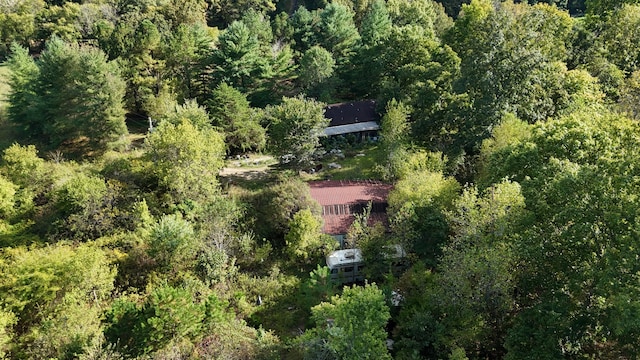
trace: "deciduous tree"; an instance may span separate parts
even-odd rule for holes
[[[322,233],[322,221],[308,209],[303,209],[295,213],[289,224],[289,229],[285,237],[285,243],[288,251],[292,259],[301,258],[304,262],[310,258],[322,255],[328,250],[333,249],[332,245],[335,244],[335,240],[327,236]]]
[[[153,162],[153,171],[160,185],[165,188],[170,196],[169,202],[178,203],[186,201],[197,201],[206,199],[216,193],[218,189],[217,174],[223,164],[224,148],[223,136],[209,127],[199,128],[186,119],[177,124],[163,122],[151,133],[146,142],[149,160]]]
[[[266,112],[268,125],[269,145],[275,154],[280,157],[281,164],[288,164],[297,169],[302,169],[312,164],[315,151],[320,147],[319,139],[330,122],[324,116],[324,103],[302,97],[295,98],[284,98],[282,104],[275,106],[267,107]]]
[[[389,309],[385,302],[384,293],[374,284],[367,284],[363,287],[354,286],[350,288],[345,288],[342,295],[333,297],[330,303],[322,303],[312,309],[312,316],[316,324],[316,328],[308,331],[301,337],[300,342],[307,356],[315,358],[321,357],[326,358],[351,359],[391,359],[385,344],[386,334],[384,327],[390,317]]]

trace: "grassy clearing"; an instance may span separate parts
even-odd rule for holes
[[[322,170],[315,174],[311,174],[307,176],[307,180],[318,180],[322,179],[343,180],[361,180],[366,179],[381,180],[381,174],[377,166],[384,164],[385,153],[379,144],[364,144],[355,148],[343,151],[344,157],[341,155],[333,155],[325,157],[322,161]],[[329,168],[330,163],[336,163],[341,168]]]
[[[237,187],[250,191],[256,191],[265,187],[274,182],[279,169],[277,167],[277,160],[271,156],[262,154],[249,154],[247,158],[237,158],[233,157],[225,161],[225,167],[220,171],[221,183],[230,189]]]

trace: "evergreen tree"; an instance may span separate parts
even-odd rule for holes
[[[43,124],[34,111],[34,104],[37,98],[36,89],[36,84],[39,74],[39,68],[33,59],[28,55],[28,50],[13,43],[11,50],[12,54],[8,61],[11,72],[9,83],[11,90],[8,97],[9,102],[8,113],[9,120],[17,124],[24,137],[29,138],[38,139],[43,136]]]
[[[214,90],[209,105],[213,125],[224,131],[225,135],[225,143],[230,153],[244,152],[250,150],[262,150],[266,142],[266,132],[259,122],[260,118],[258,109],[252,109],[245,95],[227,84],[223,83]]]
[[[114,63],[107,62],[106,56],[98,49],[67,44],[57,38],[51,38],[37,63],[37,69],[29,61],[25,50],[17,51],[12,63],[17,72],[13,79],[14,89],[10,99],[11,103],[10,118],[22,126],[26,136],[35,137],[45,146],[55,148],[66,142],[76,142],[86,154],[92,151],[101,152],[117,144],[127,132],[122,101],[124,94],[124,83],[119,76],[118,69]]]

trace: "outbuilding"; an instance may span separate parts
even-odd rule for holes
[[[373,100],[362,100],[360,101],[340,103],[328,105],[325,109],[325,117],[330,120],[330,124],[324,131],[324,135],[329,137],[334,136],[342,136],[350,134],[355,136],[360,140],[372,138],[377,138],[380,127],[379,121],[380,117],[376,111],[376,102]]]

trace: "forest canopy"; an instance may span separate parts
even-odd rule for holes
[[[0,250],[0,359],[478,359],[635,358],[639,352],[640,280],[636,263],[640,255],[640,167],[640,6],[636,1],[346,0],[257,0],[115,1],[17,0],[0,2]],[[321,180],[383,184],[391,189],[385,204],[360,204],[340,242],[327,234],[323,208],[313,197],[308,182]],[[381,128],[374,136],[325,136],[327,106],[371,99]],[[360,250],[367,281],[348,284],[336,281],[324,257],[341,246]],[[377,205],[386,211],[382,224],[374,225]],[[408,255],[397,262],[389,250],[401,248]]]

